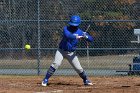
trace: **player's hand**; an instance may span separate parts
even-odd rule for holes
[[[77,34],[76,39],[80,39],[84,37],[82,36],[78,36]]]
[[[83,38],[87,38],[86,39],[88,38],[87,32],[83,32]]]

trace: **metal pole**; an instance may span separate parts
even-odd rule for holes
[[[38,68],[38,75],[40,75],[40,53],[41,55],[40,46],[40,0],[38,0],[37,3],[38,11],[37,9],[38,19],[38,46],[37,50],[38,56],[37,61],[38,65],[37,70]]]
[[[87,57],[88,69],[90,65],[89,60],[89,46],[88,42],[86,42],[87,44]]]

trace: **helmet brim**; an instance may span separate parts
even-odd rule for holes
[[[69,25],[74,26],[79,26],[79,24],[75,23],[69,22]]]

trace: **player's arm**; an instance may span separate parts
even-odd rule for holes
[[[86,32],[83,32],[83,36],[87,41],[92,42],[93,42],[94,38],[93,40],[93,37]]]
[[[80,36],[76,35],[78,36],[74,35],[68,31],[66,30],[64,30],[63,33],[67,38],[72,39],[79,39],[83,37],[84,36]]]

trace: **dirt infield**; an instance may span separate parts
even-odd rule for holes
[[[42,87],[41,85],[41,81],[43,77],[41,76],[0,76],[0,93],[140,93],[140,78],[138,77],[127,77],[129,76],[121,77],[89,77],[92,82],[95,83],[93,86],[84,86],[81,79],[77,76],[52,76],[54,77],[50,78],[49,85],[46,87]]]

